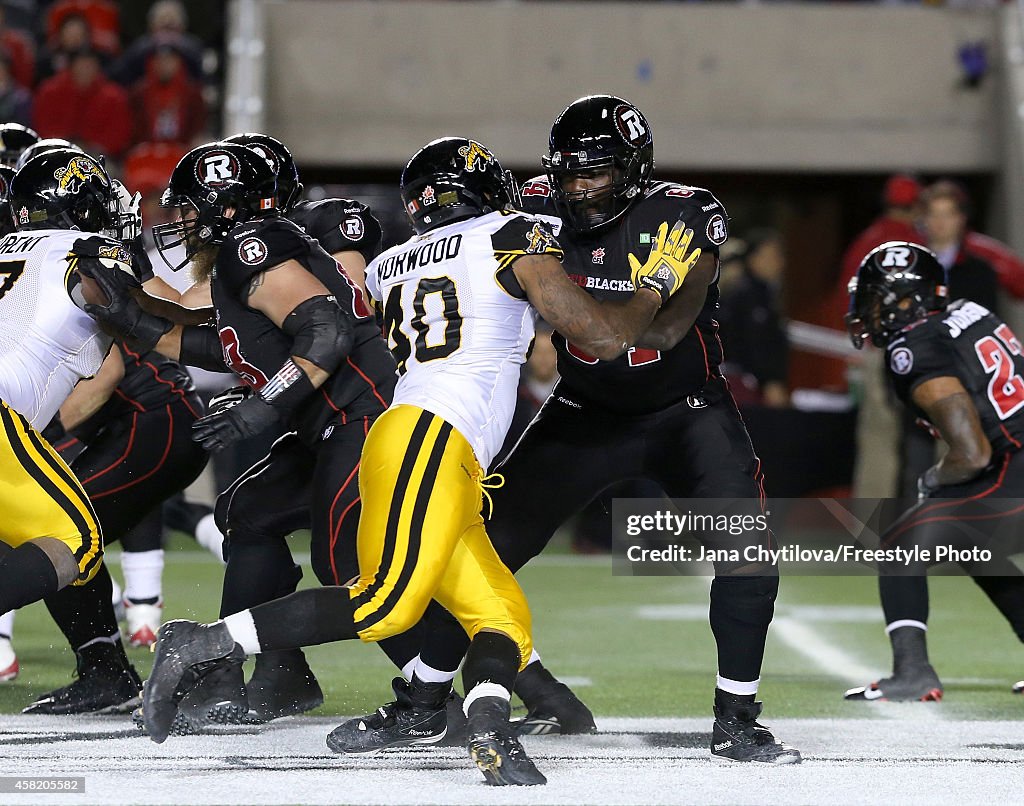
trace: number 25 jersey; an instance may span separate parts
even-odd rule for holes
[[[366,270],[367,291],[383,307],[384,334],[397,362],[400,375],[393,404],[411,404],[431,412],[451,423],[471,444],[481,466],[487,467],[503,442],[514,411],[521,368],[533,339],[536,314],[510,269],[517,259],[529,254],[562,254],[548,221],[516,212],[495,212],[438,228],[385,251]]]

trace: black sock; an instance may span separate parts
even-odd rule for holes
[[[893,655],[893,672],[894,676],[906,670],[928,664],[928,657],[926,639],[926,631],[917,627],[907,626],[897,628],[889,632]]]
[[[463,667],[463,677],[464,693],[468,695],[478,683],[488,682],[503,686],[511,695],[519,669],[520,661],[520,652],[516,643],[506,635],[494,632],[485,631],[477,633],[471,642]]]
[[[428,609],[425,616],[426,624],[422,646],[419,653],[421,661],[432,668],[444,671],[453,671],[458,669],[469,648],[470,639],[458,621],[444,608],[435,602]]]
[[[55,622],[66,638],[72,648],[76,650],[96,638],[106,639],[118,633],[118,627],[112,603],[112,581],[105,563],[99,569],[93,579],[83,586],[68,586],[46,597],[45,604]]]
[[[235,538],[231,543],[223,582],[221,616],[232,614],[287,595],[295,590],[301,575],[301,570],[295,565],[286,541],[250,542],[239,541]]]
[[[779,584],[779,576],[717,576],[712,583],[709,619],[716,640],[718,655],[718,672],[721,677],[737,681],[752,681],[759,678],[768,630],[774,614],[774,604]]]
[[[0,560],[0,614],[17,609],[45,598],[58,590],[58,577],[55,567],[47,554],[31,542],[26,542],[6,553]]]
[[[349,639],[358,638],[354,621],[354,607],[347,588],[331,586],[315,589],[306,589],[254,607],[250,610],[262,651],[291,649]]]
[[[883,575],[879,577],[879,590],[886,625],[902,620],[913,620],[926,624],[929,616],[929,598],[927,577],[923,575],[893,576]]]

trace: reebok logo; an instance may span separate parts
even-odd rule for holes
[[[409,729],[406,733],[410,736],[430,736],[434,735],[432,731],[428,730],[423,730]]]
[[[715,753],[733,746],[733,742],[730,740],[723,743],[715,744],[713,745],[713,749]]]

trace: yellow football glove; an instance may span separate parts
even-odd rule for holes
[[[656,239],[646,262],[642,264],[634,254],[629,254],[628,258],[632,271],[632,281],[635,289],[648,288],[656,291],[661,295],[663,304],[678,291],[686,277],[701,255],[701,248],[696,248],[691,252],[687,252],[694,233],[681,221],[677,221],[669,232],[667,222],[662,223],[658,231]]]

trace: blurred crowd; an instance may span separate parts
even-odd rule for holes
[[[211,110],[217,109],[219,50],[190,32],[186,5],[178,0],[165,0],[129,7],[111,0],[8,0],[0,4],[0,121],[21,123],[36,130],[42,138],[61,138],[72,141],[90,153],[104,154],[112,174],[135,171],[143,177],[155,176],[194,145],[211,138]],[[146,5],[145,31],[133,38],[122,31],[122,17],[132,10],[138,14]],[[164,171],[157,181],[162,186],[168,174]]]

